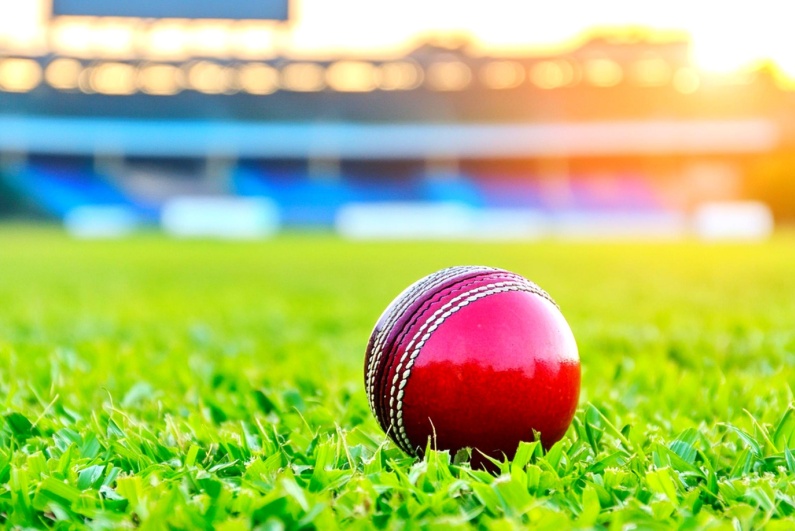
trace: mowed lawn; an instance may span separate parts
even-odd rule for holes
[[[677,243],[349,243],[324,235],[294,235],[261,242],[178,242],[153,234],[115,242],[73,242],[54,229],[0,226],[0,524],[9,527],[204,529],[446,528],[469,525],[494,529],[632,528],[795,529],[795,238],[787,234],[761,245]],[[584,372],[580,409],[566,438],[546,453],[535,443],[522,444],[514,462],[505,462],[495,474],[473,470],[444,453],[431,452],[423,461],[407,457],[384,437],[368,408],[362,381],[363,352],[372,326],[384,307],[409,283],[435,270],[454,264],[486,264],[514,270],[537,282],[558,301],[578,340]]]

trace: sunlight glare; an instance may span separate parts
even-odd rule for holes
[[[513,57],[544,52],[547,56],[575,49],[589,37],[614,28],[641,28],[640,37],[658,42],[667,34],[689,35],[692,40],[691,62],[704,72],[722,74],[773,60],[789,78],[795,78],[795,33],[790,30],[789,5],[779,0],[728,2],[716,0],[669,0],[665,2],[638,2],[634,0],[604,0],[598,3],[581,0],[560,0],[554,3],[541,3],[534,0],[493,0],[489,3],[460,0],[405,0],[401,2],[382,0],[290,0],[291,19],[288,23],[209,21],[198,23],[182,20],[145,21],[138,26],[120,20],[92,23],[91,19],[69,18],[49,20],[49,0],[0,0],[0,44],[19,56],[46,53],[48,29],[50,51],[82,55],[119,56],[143,50],[152,58],[186,59],[200,55],[259,58],[281,54],[296,59],[314,60],[335,59],[398,60],[424,42],[444,40],[463,43],[468,54]],[[671,74],[653,63],[641,65],[639,75],[653,85]]]

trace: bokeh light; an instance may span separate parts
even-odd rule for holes
[[[251,94],[258,95],[266,95],[275,92],[279,87],[279,72],[273,67],[269,65],[260,63],[250,63],[241,67],[239,74],[239,81],[242,90]]]
[[[426,82],[430,88],[440,91],[457,91],[462,90],[468,86],[472,79],[472,73],[469,67],[464,63],[460,61],[439,61],[429,65],[426,72]]]
[[[83,68],[81,62],[75,59],[67,58],[60,58],[53,61],[46,67],[45,74],[45,78],[48,84],[54,88],[64,90],[70,90],[78,88],[79,82],[79,77]]]
[[[287,65],[281,69],[281,85],[287,90],[299,92],[314,92],[322,90],[325,86],[325,81],[324,68],[318,64],[297,62]]]
[[[35,61],[31,59],[21,58],[8,58],[0,61],[0,89],[9,92],[27,92],[32,90],[38,86],[42,79],[42,71],[40,65]]]
[[[93,92],[110,95],[128,95],[133,94],[137,91],[136,78],[136,70],[134,66],[130,64],[115,62],[99,63],[91,68],[89,78],[89,84]]]
[[[231,69],[222,65],[209,61],[198,61],[188,66],[186,70],[187,84],[189,88],[207,94],[220,94],[234,90],[234,74]]]
[[[190,45],[186,24],[182,22],[169,20],[165,20],[154,23],[149,30],[148,37],[145,48],[147,52],[157,57],[181,58],[186,56]]]
[[[587,60],[584,65],[584,72],[585,80],[591,84],[598,87],[612,87],[620,83],[624,76],[623,70],[620,64],[613,60],[604,58]]]
[[[326,82],[331,89],[343,92],[368,92],[374,90],[377,86],[379,71],[373,64],[361,61],[339,61],[329,66],[326,71]]]
[[[562,60],[549,60],[536,63],[532,68],[530,76],[533,83],[540,88],[545,89],[553,89],[566,86],[574,82],[575,78],[575,71],[573,66],[568,61]]]
[[[483,82],[487,87],[494,89],[508,89],[515,88],[522,84],[526,77],[525,69],[521,63],[514,61],[504,61],[491,61],[482,67],[480,74]]]
[[[383,90],[410,90],[420,86],[424,78],[421,68],[415,63],[411,61],[397,61],[393,62],[385,63],[380,66],[379,83],[379,88]]]
[[[138,85],[143,92],[150,95],[167,96],[179,93],[182,89],[184,75],[182,70],[174,65],[166,64],[156,64],[144,64],[139,70],[137,76]]]

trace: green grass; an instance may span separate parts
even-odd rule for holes
[[[0,234],[0,522],[7,527],[289,529],[320,528],[445,528],[468,524],[493,529],[641,528],[795,529],[795,415],[792,386],[795,381],[795,239],[785,235],[765,245],[631,244],[352,244],[321,236],[287,237],[260,243],[173,242],[153,235],[120,242],[73,242],[53,231],[5,227]],[[409,458],[386,440],[369,411],[362,383],[362,355],[372,325],[387,303],[410,282],[443,266],[464,263],[489,264],[517,271],[542,285],[559,302],[577,337],[583,365],[582,403],[568,435],[547,453],[534,443],[523,444],[513,462],[505,462],[496,475],[470,469],[444,453],[431,452],[423,461]]]

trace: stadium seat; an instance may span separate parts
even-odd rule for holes
[[[542,209],[546,207],[539,186],[528,177],[527,179],[512,179],[486,176],[478,179],[476,185],[485,206],[492,208],[531,209]]]
[[[95,206],[117,206],[129,208],[143,218],[149,219],[153,214],[146,206],[137,204],[92,169],[89,163],[80,161],[32,161],[13,172],[9,172],[6,177],[8,185],[25,196],[44,213],[62,219],[77,208]]]

